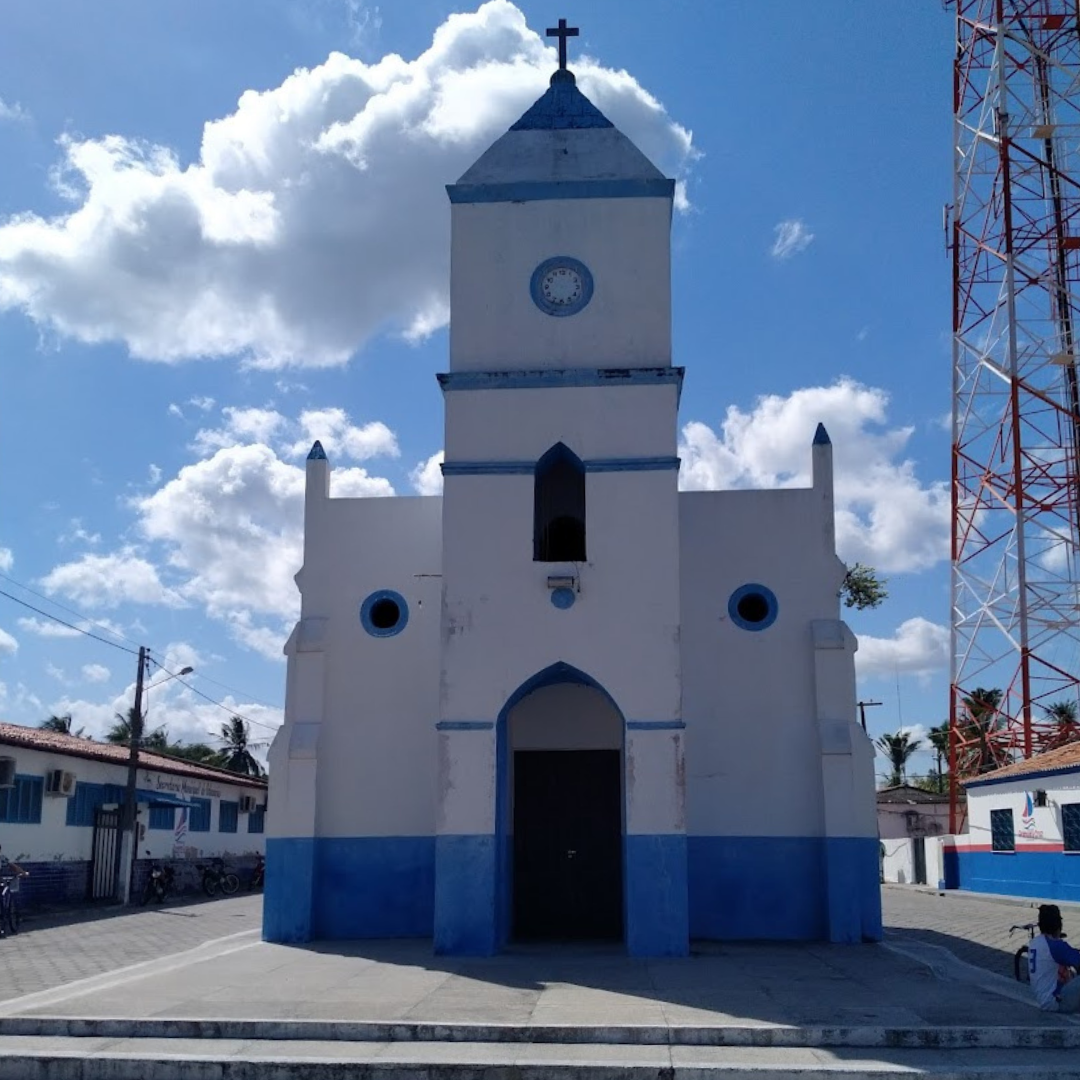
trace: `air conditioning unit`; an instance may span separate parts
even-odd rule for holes
[[[9,789],[15,787],[15,759],[10,757],[0,757],[0,789]]]
[[[76,778],[74,773],[58,769],[49,771],[46,775],[46,794],[54,796],[69,797],[73,795],[75,790]]]
[[[256,799],[252,796],[248,795],[242,795],[239,800],[239,813],[253,813],[257,808]]]

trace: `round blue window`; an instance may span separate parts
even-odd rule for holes
[[[408,620],[408,606],[403,596],[392,590],[380,590],[370,594],[363,602],[360,609],[360,619],[364,628],[370,635],[378,637],[388,637],[396,635],[406,628]]]
[[[580,261],[568,256],[556,256],[543,261],[533,272],[530,284],[530,290],[533,301],[541,311],[553,316],[570,316],[580,311],[590,302],[593,292],[593,278],[588,268]]]
[[[735,590],[728,601],[728,614],[732,621],[744,630],[759,631],[766,629],[774,623],[778,614],[778,602],[773,592],[762,584],[748,583]]]

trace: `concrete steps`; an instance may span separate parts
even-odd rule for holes
[[[742,1026],[564,1026],[251,1020],[147,1019],[85,1019],[33,1016],[0,1018],[0,1080],[338,1080],[570,1080],[768,1080],[797,1077],[858,1079],[924,1076],[938,1080],[1056,1080],[1080,1076],[1080,1027],[956,1027],[932,1028]]]
[[[899,1049],[697,1046],[470,1043],[466,1042],[391,1043],[342,1041],[138,1039],[44,1039],[28,1036],[10,1036],[0,1046],[0,1080],[339,1080],[567,1080],[578,1077],[590,1080],[775,1080],[797,1078],[849,1080],[926,1077],[936,1080],[1054,1080],[1080,1076],[1080,1061],[1074,1050],[1022,1049]]]
[[[1080,1051],[1080,1025],[1063,1027],[1005,1026],[794,1026],[765,1024],[747,1025],[557,1025],[501,1023],[461,1023],[254,1019],[146,1018],[86,1018],[30,1015],[0,1018],[0,1039],[11,1036],[61,1039],[160,1040],[231,1040],[407,1044],[418,1043],[461,1044],[660,1046],[713,1047],[916,1049],[939,1050],[1000,1049]]]

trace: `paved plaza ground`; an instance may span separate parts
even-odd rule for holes
[[[891,1068],[944,1076],[941,1053],[963,1047],[964,1065],[1001,1075],[1003,1053],[1041,1070],[1029,1075],[1080,1076],[1080,1020],[1038,1011],[1009,975],[1018,938],[1009,939],[1008,926],[1033,918],[1032,904],[889,886],[884,890],[886,946],[756,943],[701,944],[689,960],[633,960],[614,947],[522,949],[484,960],[433,957],[429,942],[359,942],[290,947],[260,941],[261,897],[256,895],[127,911],[97,918],[28,920],[20,935],[0,941],[0,1077],[92,1075],[46,1070],[43,1061],[74,1070],[104,1055],[142,1063],[145,1078],[188,1075],[149,1060],[204,1060],[209,1051],[233,1063],[317,1054],[324,1061],[469,1063],[477,1069],[510,1067],[543,1069],[552,1061],[618,1064],[626,1076],[704,1065],[708,1047],[734,1069],[741,1060],[751,1075],[792,1075],[834,1066],[846,1075],[893,1075]],[[1074,916],[1080,939],[1080,909],[1065,908],[1066,926]],[[19,1061],[40,1069],[12,1072]]]

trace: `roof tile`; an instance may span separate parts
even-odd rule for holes
[[[0,722],[0,746],[13,746],[45,752],[51,752],[116,764],[127,765],[130,751],[126,745],[107,743],[35,728]],[[165,754],[141,750],[139,754],[139,767],[156,771],[265,789],[268,781],[245,776],[215,767],[188,762]]]

